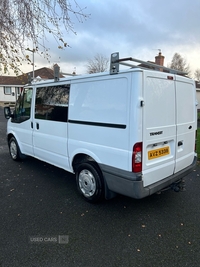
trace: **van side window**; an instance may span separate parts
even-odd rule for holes
[[[20,123],[24,121],[29,120],[31,115],[31,111],[32,93],[32,88],[24,88],[23,92],[22,93],[19,97],[16,103],[14,114],[14,118],[12,118],[12,122]]]
[[[36,89],[35,113],[35,118],[38,119],[56,121],[63,122],[67,122],[68,116],[68,109],[69,95],[70,85],[58,85],[60,86],[55,86],[41,87]]]

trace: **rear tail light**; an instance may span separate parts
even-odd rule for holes
[[[132,159],[132,172],[141,172],[142,170],[142,142],[138,143],[136,143],[133,148]]]

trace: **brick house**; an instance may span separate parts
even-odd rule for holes
[[[159,53],[155,58],[155,62],[149,61],[150,63],[154,63],[161,66],[164,66],[164,58],[165,58],[160,51]],[[200,82],[196,81],[195,80],[196,86],[196,97],[197,101],[199,104],[197,108],[198,108],[199,111],[200,109]],[[154,67],[145,66],[145,64],[141,64],[140,66],[147,68],[155,69],[154,68]],[[160,70],[162,71],[162,67]]]
[[[33,72],[28,72],[30,73],[23,74],[19,76],[0,76],[0,103],[11,103],[16,101],[18,97],[18,96],[21,92],[22,88],[28,83],[28,75],[30,75],[30,77],[33,77]],[[34,71],[34,77],[35,77],[41,80],[53,79],[54,77],[54,70],[49,68],[44,67]],[[60,78],[64,77],[61,73]]]

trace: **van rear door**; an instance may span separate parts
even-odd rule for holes
[[[193,163],[194,157],[195,138],[196,130],[196,116],[195,111],[196,113],[195,98],[195,86],[193,80],[187,79],[184,77],[176,76],[176,81],[175,85],[176,89],[176,103],[177,125],[177,137],[176,152],[175,173],[183,169]]]
[[[196,131],[195,98],[195,89],[194,82],[187,78],[170,74],[162,73],[152,73],[148,72],[144,74],[144,86],[143,90],[144,102],[145,104],[143,108],[143,176],[144,186],[147,186],[176,173],[192,164],[194,157],[195,135]]]
[[[167,75],[166,73],[158,72],[149,72],[144,72],[144,80],[143,95],[144,99],[143,114],[143,178],[144,186],[147,186],[174,174],[175,165],[176,129],[176,97],[174,75]]]

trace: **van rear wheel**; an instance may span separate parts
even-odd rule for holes
[[[24,159],[25,159],[26,156],[25,155],[21,153],[20,149],[16,140],[13,136],[9,141],[9,150],[11,157],[14,161],[18,161]]]
[[[84,198],[88,201],[92,203],[94,203],[100,200],[103,196],[103,178],[101,173],[95,163],[91,162],[86,162],[88,163],[83,163],[79,165],[76,171],[76,181],[78,190]]]

